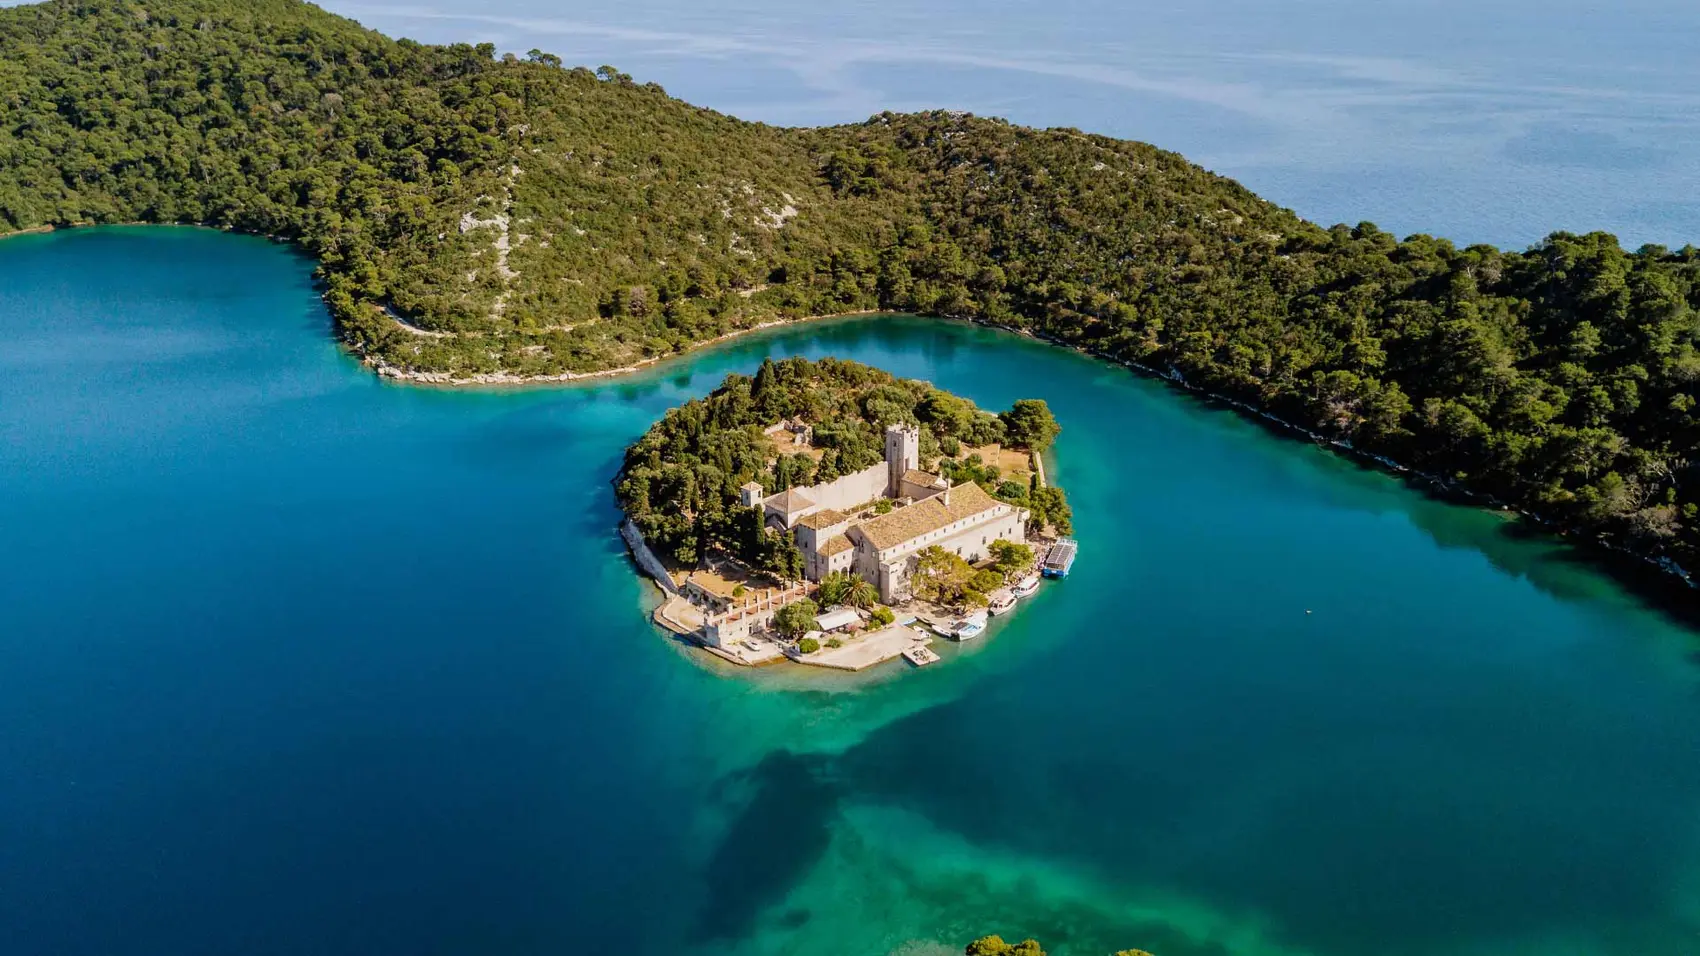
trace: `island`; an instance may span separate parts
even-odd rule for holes
[[[560,381],[629,371],[731,335],[822,315],[895,311],[986,323],[1055,342],[1201,392],[1445,494],[1504,509],[1687,578],[1700,546],[1700,250],[1650,245],[1627,251],[1611,234],[1556,232],[1524,251],[1386,233],[1371,223],[1317,225],[1168,150],[1073,129],[1033,129],[957,112],[883,113],[847,126],[790,129],[749,122],[686,103],[611,66],[571,67],[547,51],[502,52],[490,44],[433,45],[389,38],[298,0],[79,0],[0,8],[0,233],[99,223],[189,223],[278,237],[315,258],[336,335],[359,361],[395,380],[446,385]]]
[[[754,376],[731,375],[711,394],[671,410],[626,451],[615,493],[626,516],[621,529],[635,560],[666,594],[653,616],[660,626],[737,665],[760,665],[788,660],[854,672],[902,656],[919,666],[936,661],[928,632],[965,641],[983,634],[989,615],[1007,612],[1038,589],[1037,553],[1072,531],[1072,514],[1063,489],[1046,480],[1042,457],[1061,429],[1044,400],[1022,399],[1000,415],[986,412],[967,399],[853,361],[765,360]]]

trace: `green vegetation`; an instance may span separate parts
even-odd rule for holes
[[[996,588],[1002,581],[1001,576],[989,571],[975,571],[962,556],[937,546],[928,546],[917,553],[915,567],[911,575],[911,590],[915,597],[956,609],[982,608],[987,604],[986,591]]]
[[[845,572],[832,572],[822,577],[816,597],[822,606],[830,607],[840,605],[847,605],[864,609],[873,607],[878,601],[878,591],[871,583],[856,575]]]
[[[1004,424],[1009,441],[1018,446],[1030,448],[1034,453],[1040,453],[1049,448],[1061,430],[1046,401],[1038,399],[1025,399],[1016,401],[1010,410],[999,417]]]
[[[875,629],[885,627],[895,622],[895,614],[892,609],[883,605],[874,607],[870,615],[870,623]]]
[[[1030,938],[1017,944],[1008,943],[996,934],[975,940],[964,949],[965,956],[1047,956],[1040,943]],[[1134,949],[1118,951],[1113,956],[1153,956],[1146,951]]]
[[[815,639],[806,637],[798,641],[798,651],[803,654],[811,654],[817,652],[821,647],[820,643]]]
[[[1036,556],[1034,550],[1028,545],[1006,540],[999,540],[991,543],[987,548],[992,558],[991,567],[1007,581],[1026,572],[1034,566]]]
[[[318,258],[341,339],[372,364],[397,375],[563,374],[620,368],[766,321],[872,308],[988,320],[1159,371],[1641,552],[1693,564],[1700,546],[1699,416],[1700,250],[1650,246],[1629,252],[1610,235],[1557,233],[1526,252],[1387,234],[1367,223],[1320,228],[1167,151],[1067,129],[1033,130],[956,113],[882,114],[862,124],[828,129],[780,130],[688,106],[613,69],[565,69],[548,54],[498,57],[490,45],[431,46],[388,39],[296,0],[61,0],[0,11],[0,230],[89,222],[198,222],[291,238]],[[997,430],[1043,445],[1017,411],[994,426],[943,401],[914,411],[940,443],[973,441]],[[1062,527],[1047,502],[1032,507]]]
[[[791,640],[796,640],[811,631],[818,630],[818,623],[816,618],[819,608],[815,602],[805,598],[780,608],[775,614],[772,623],[773,629],[781,635]],[[817,643],[816,648],[803,648],[805,654],[819,648]]]
[[[761,510],[741,506],[739,489],[753,479],[771,494],[792,486],[827,481],[884,461],[884,426],[895,423],[918,424],[923,467],[933,466],[939,455],[941,438],[996,433],[996,440],[1006,439],[999,417],[923,382],[903,379],[858,363],[829,359],[816,362],[797,358],[764,362],[754,376],[731,375],[711,394],[671,410],[627,450],[615,490],[620,504],[656,552],[689,566],[711,551],[730,554],[750,566],[794,581],[802,576],[802,556],[790,536],[764,526]],[[764,428],[787,419],[811,424],[813,446],[823,451],[819,462],[802,453],[781,456]],[[1061,489],[1015,486],[1012,494],[987,479],[979,482],[989,493],[1021,506],[1038,500],[1067,511]],[[878,595],[836,582],[821,601],[869,607]],[[946,417],[937,413],[946,404],[954,411]]]

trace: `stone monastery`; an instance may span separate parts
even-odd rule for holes
[[[792,532],[805,560],[805,576],[816,583],[830,572],[849,571],[876,585],[883,603],[898,603],[909,598],[908,579],[914,554],[935,544],[973,563],[987,557],[990,543],[1001,539],[1024,543],[1027,511],[993,498],[975,483],[953,487],[945,478],[919,470],[919,429],[912,425],[890,425],[885,432],[885,462],[822,484],[791,488],[764,498],[764,487],[754,481],[742,487],[741,500],[746,507],[762,507],[770,527]],[[880,499],[891,499],[894,507],[884,515],[870,513]]]

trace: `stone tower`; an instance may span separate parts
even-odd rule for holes
[[[742,486],[740,490],[740,499],[743,506],[749,508],[759,506],[763,500],[763,487],[759,482],[752,481]]]
[[[894,424],[888,426],[885,433],[885,457],[888,467],[888,496],[896,496],[900,491],[902,478],[905,473],[919,468],[919,427],[909,424]]]

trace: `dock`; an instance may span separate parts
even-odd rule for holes
[[[914,647],[924,650],[929,639],[924,633],[904,625],[894,624],[876,631],[847,639],[840,648],[824,647],[810,654],[791,653],[787,656],[798,663],[849,671],[859,671],[884,662],[907,656],[907,652]]]
[[[940,656],[929,648],[923,645],[915,645],[904,651],[902,656],[912,664],[917,667],[925,666],[940,661]]]

